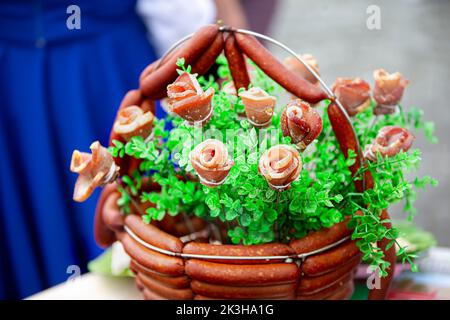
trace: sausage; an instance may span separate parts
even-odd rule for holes
[[[130,257],[135,260],[140,264],[150,269],[163,274],[175,276],[179,276],[184,275],[184,263],[181,258],[173,257],[162,254],[146,248],[142,246],[133,240],[127,233],[122,233],[117,235],[123,245],[125,250]]]
[[[148,290],[165,298],[175,300],[189,300],[193,299],[193,291],[189,288],[178,289],[169,287],[143,274],[138,274],[137,277],[141,282]]]
[[[283,297],[290,295],[295,292],[296,286],[295,282],[286,284],[263,286],[243,287],[245,286],[229,286],[206,283],[194,279],[191,283],[191,287],[194,293],[214,298],[229,299],[267,299]]]
[[[144,288],[142,292],[145,300],[168,300],[168,299],[163,297],[163,296],[157,294],[148,289]]]
[[[245,59],[240,49],[237,45],[235,37],[233,33],[230,33],[226,40],[225,45],[225,55],[228,61],[230,71],[237,93],[240,88],[248,89],[250,83],[250,79],[248,73]]]
[[[223,256],[278,256],[291,255],[295,254],[294,250],[287,245],[274,243],[275,244],[266,244],[245,246],[243,245],[218,245],[203,243],[192,243],[192,242],[185,245],[183,249],[183,253],[192,254]],[[235,259],[237,260],[215,259],[203,259],[206,260],[218,263],[233,264],[266,264],[270,263],[283,262],[283,260],[243,260]]]
[[[300,98],[310,103],[314,104],[328,98],[328,95],[319,87],[311,83],[290,71],[280,62],[254,37],[250,35],[235,33],[234,35],[240,49],[270,77],[291,93]]]
[[[326,300],[346,300],[350,299],[353,293],[354,289],[354,283],[351,281],[345,285],[339,290],[333,294],[326,298]]]
[[[116,241],[116,236],[114,232],[106,225],[103,219],[103,212],[105,207],[105,203],[108,198],[116,191],[116,184],[110,184],[105,186],[101,193],[101,194],[96,206],[94,222],[94,237],[96,241],[99,246],[105,248],[109,246]]]
[[[178,75],[176,62],[179,57],[174,55],[160,67],[144,78],[140,82],[140,87],[143,94],[148,97],[154,100],[160,99],[166,96],[166,86],[176,80]],[[193,65],[213,42],[219,31],[218,25],[208,25],[199,29],[194,35],[183,47],[183,55],[186,65]]]
[[[297,300],[322,300],[326,299],[334,294],[338,292],[344,287],[353,282],[352,275],[348,275],[343,277],[338,281],[331,285],[319,291],[312,294],[301,294],[297,296]]]
[[[378,247],[383,251],[385,256],[385,260],[391,264],[387,269],[388,275],[380,279],[380,289],[373,288],[369,292],[368,300],[380,300],[385,299],[389,290],[395,270],[396,258],[396,253],[395,246],[391,246],[390,250],[386,250],[386,246],[388,245],[391,240],[384,238],[378,242]],[[390,215],[387,211],[383,211],[380,217],[381,221],[382,220],[390,219]],[[388,229],[392,228],[392,224],[389,222],[382,224]]]
[[[123,231],[124,221],[123,216],[118,207],[117,201],[121,195],[117,192],[112,192],[106,199],[103,206],[102,214],[103,220],[107,227],[114,231]]]
[[[300,270],[295,263],[281,263],[254,265],[242,265],[222,264],[193,259],[186,261],[185,271],[187,275],[194,280],[199,280],[204,282],[225,285],[248,286],[252,286],[276,284],[282,284],[296,282],[300,274]]]
[[[140,216],[131,214],[125,218],[125,222],[126,226],[130,228],[136,235],[146,242],[157,247],[174,252],[181,252],[183,247],[183,243],[177,238],[165,232],[150,224],[145,224]]]
[[[334,283],[344,276],[349,274],[359,265],[360,261],[360,257],[356,256],[342,266],[340,266],[335,270],[320,276],[315,277],[311,277],[305,276],[300,279],[297,291],[298,294],[302,294],[313,293],[319,291],[323,288],[328,286]]]
[[[154,271],[141,265],[133,259],[130,263],[130,269],[134,272],[143,274],[169,287],[180,289],[184,288],[188,288],[190,285],[190,279],[186,276],[168,276]]]
[[[298,254],[308,253],[334,243],[342,239],[347,236],[351,235],[353,230],[347,228],[347,225],[350,220],[350,216],[346,216],[343,222],[338,223],[329,228],[324,228],[317,231],[313,231],[301,239],[297,239],[291,240],[290,245],[295,251]]]
[[[337,247],[315,255],[306,258],[302,265],[302,270],[306,275],[311,276],[316,276],[324,274],[335,269],[356,256],[361,255],[360,251],[355,242],[350,240]]]
[[[199,75],[204,75],[214,64],[217,58],[222,52],[224,47],[224,43],[223,34],[219,32],[210,46],[202,55],[192,66],[192,73],[196,73]]]
[[[350,150],[358,154],[357,145],[357,141],[358,137],[354,134],[351,123],[348,120],[343,111],[339,108],[335,102],[331,102],[328,107],[328,116],[334,133],[338,141],[340,148],[346,159],[348,158],[349,149]],[[352,174],[354,176],[363,164],[357,156],[355,163],[351,166],[349,168]],[[364,172],[366,184],[366,189],[373,187],[373,178],[368,170]],[[355,180],[354,182],[356,190],[359,192],[363,192],[363,185],[361,180]]]

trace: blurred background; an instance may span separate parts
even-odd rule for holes
[[[299,54],[310,53],[317,58],[321,75],[330,86],[337,77],[360,77],[373,85],[372,70],[383,68],[390,72],[400,71],[410,82],[403,99],[403,107],[417,106],[425,110],[425,119],[434,121],[439,144],[430,145],[420,134],[415,145],[423,150],[423,163],[419,175],[430,175],[440,181],[438,188],[429,188],[418,194],[416,220],[421,227],[435,235],[442,246],[450,246],[449,226],[450,222],[449,205],[450,115],[445,98],[450,77],[450,0],[404,0],[390,1],[360,0],[322,1],[290,0],[83,0],[0,0],[0,96],[2,115],[0,119],[0,148],[15,152],[4,152],[0,164],[0,298],[22,298],[66,280],[73,272],[68,268],[74,266],[84,273],[88,261],[96,257],[101,251],[93,241],[93,215],[98,192],[86,203],[79,205],[71,201],[75,177],[68,171],[72,149],[79,148],[85,150],[95,138],[106,144],[117,107],[126,91],[137,87],[140,71],[163,53],[175,41],[205,24],[220,20],[229,25],[246,28],[269,35],[290,47]],[[375,29],[367,25],[375,9],[379,14],[379,24]],[[272,51],[281,59],[287,56],[277,48],[269,45]],[[398,219],[403,217],[400,206],[392,209]],[[77,24],[77,11],[81,22]]]

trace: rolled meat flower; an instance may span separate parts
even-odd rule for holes
[[[293,144],[297,146],[299,150],[303,151],[310,144],[316,139],[321,132],[323,127],[322,119],[316,110],[311,107],[308,103],[300,99],[296,99],[288,103],[281,116],[281,128],[284,136],[290,136]]]
[[[332,90],[338,99],[342,104],[346,110],[349,116],[354,116],[358,113],[363,111],[369,107],[371,102],[370,93],[370,87],[368,83],[363,80],[359,78],[337,78],[332,88]]]
[[[289,57],[284,60],[284,64],[288,69],[311,83],[316,84],[319,82],[304,65],[297,58],[293,57]],[[318,63],[316,59],[313,55],[309,54],[298,55],[304,61],[319,75],[319,68]]]
[[[375,114],[390,114],[396,112],[396,107],[401,100],[404,92],[404,90],[409,83],[399,72],[397,72],[390,74],[383,69],[378,69],[374,71],[373,76],[375,80],[375,85],[373,91],[373,97],[377,103],[377,107],[375,109]]]
[[[373,161],[377,161],[377,153],[384,157],[391,157],[397,154],[402,151],[404,152],[408,151],[411,147],[415,139],[414,135],[412,134],[406,129],[396,126],[384,126],[379,132],[372,144],[366,146],[364,154],[365,158]]]
[[[277,145],[272,147],[261,156],[258,167],[259,172],[266,180],[272,189],[280,191],[289,189],[292,182],[298,179],[302,169],[302,162],[298,151],[294,148],[288,145]]]
[[[126,141],[130,141],[132,137],[136,136],[140,136],[145,139],[149,137],[151,133],[153,128],[154,116],[151,111],[144,112],[140,107],[136,106],[130,106],[122,109],[119,113],[113,127],[113,131],[120,136]]]
[[[168,106],[170,111],[178,115],[187,121],[189,124],[202,126],[209,121],[213,113],[212,104],[212,100],[214,93],[214,88],[209,88],[205,93],[199,84],[195,75],[184,72],[171,84],[167,87],[168,101]]]
[[[239,97],[241,98],[244,105],[246,115],[248,120],[253,126],[258,127],[265,127],[269,125],[273,116],[276,103],[277,99],[266,92],[260,88],[256,87],[253,87],[248,90],[239,93]]]
[[[79,175],[75,184],[73,199],[78,202],[83,202],[89,197],[98,186],[102,186],[115,181],[119,173],[119,167],[115,165],[113,158],[105,147],[101,146],[99,142],[96,141],[90,145],[91,154],[75,150],[72,155],[70,170],[75,173],[78,173]]]
[[[192,165],[199,177],[201,183],[206,186],[213,187],[223,184],[231,169],[235,162],[229,157],[227,148],[221,141],[214,139],[208,139],[197,145],[190,153],[189,158]]]

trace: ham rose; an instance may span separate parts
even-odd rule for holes
[[[281,126],[283,135],[291,137],[292,141],[300,150],[304,150],[307,146],[315,140],[321,132],[323,126],[321,117],[308,103],[299,99],[297,99],[288,103],[281,116]]]
[[[409,83],[409,81],[407,80],[398,72],[390,74],[383,69],[378,69],[374,71],[373,76],[375,80],[375,86],[373,92],[373,96],[378,105],[374,112],[377,114],[389,114],[395,112],[396,107],[402,98],[404,90]]]
[[[318,81],[309,71],[297,58],[293,57],[289,57],[284,60],[284,64],[289,70],[313,84],[317,84]],[[313,55],[309,54],[298,55],[301,58],[319,75],[319,71],[318,64],[316,59]]]
[[[353,116],[369,107],[371,102],[370,95],[370,87],[368,83],[363,80],[359,78],[338,78],[335,82],[332,89],[333,92],[337,98],[342,104],[345,109],[350,116]]]
[[[118,135],[122,137],[125,141],[129,141],[132,137],[136,136],[140,136],[145,139],[148,138],[153,128],[154,114],[150,111],[144,112],[140,107],[136,106],[129,106],[119,111],[118,115],[113,127],[113,131]]]
[[[271,121],[274,111],[277,99],[266,92],[260,88],[256,87],[253,87],[248,90],[239,93],[239,98],[240,96],[244,105],[246,115],[248,120],[253,126],[258,127],[264,127],[269,125]]]
[[[205,93],[199,84],[195,75],[192,75],[184,72],[171,84],[167,87],[168,99],[168,106],[170,111],[180,116],[192,125],[196,124],[201,126],[207,123],[210,119],[212,115],[212,99],[214,94],[214,90],[211,86]]]
[[[277,145],[272,147],[263,154],[259,162],[258,169],[260,173],[267,181],[270,187],[275,190],[285,190],[290,188],[290,184],[298,178],[302,169],[302,162],[298,151],[294,148],[288,145]]]
[[[221,141],[214,139],[208,139],[198,145],[190,152],[189,157],[192,165],[199,177],[201,183],[209,187],[219,186],[224,182],[234,164],[233,160],[229,158],[228,151],[225,145]]]
[[[390,157],[395,155],[402,151],[406,152],[410,149],[415,138],[409,131],[403,128],[396,126],[384,126],[379,132],[372,144],[366,146],[364,154],[365,158],[373,161],[377,161],[377,153],[379,153],[384,157]]]
[[[107,149],[100,145],[101,144],[97,141],[90,145],[91,154],[75,150],[72,155],[70,170],[75,173],[78,173],[79,175],[75,184],[73,199],[78,202],[83,202],[91,195],[95,188],[115,181],[119,172],[119,167],[115,165],[114,161]]]

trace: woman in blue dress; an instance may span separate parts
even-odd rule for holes
[[[73,1],[49,0],[1,0],[0,5],[0,187],[0,299],[24,297],[67,279],[77,265],[83,271],[88,261],[100,253],[92,237],[93,215],[98,193],[80,206],[71,200],[76,176],[69,171],[72,149],[78,148],[87,150],[91,142],[98,139],[104,146],[118,105],[126,91],[137,87],[140,71],[155,58],[153,50],[147,39],[145,27],[135,12],[135,0],[79,0],[75,2],[80,10],[79,22],[73,10],[66,10]]]

